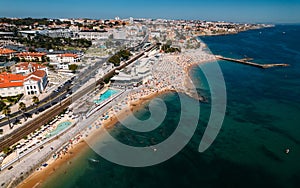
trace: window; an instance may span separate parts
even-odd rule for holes
[[[32,86],[30,86],[30,89],[32,89]]]
[[[27,90],[29,90],[29,86],[27,86]]]

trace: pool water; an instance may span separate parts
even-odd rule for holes
[[[63,122],[58,125],[55,130],[51,131],[50,133],[46,135],[46,138],[48,138],[52,136],[54,136],[58,134],[62,131],[64,130],[71,125],[71,122],[67,121],[65,122]]]
[[[118,91],[110,89],[109,89],[101,95],[100,96],[99,100],[95,100],[95,103],[98,104],[104,101],[109,98],[118,93]]]

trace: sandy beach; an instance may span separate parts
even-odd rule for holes
[[[88,145],[85,141],[92,142],[101,138],[101,134],[104,130],[113,128],[116,123],[126,117],[133,112],[139,109],[146,103],[160,95],[171,92],[179,92],[187,94],[194,98],[199,99],[189,75],[190,69],[199,64],[214,61],[214,57],[202,51],[195,50],[182,54],[165,55],[159,60],[159,64],[152,69],[153,78],[150,80],[142,87],[129,93],[129,95],[125,97],[115,105],[113,106],[88,128],[80,133],[77,142],[69,143],[67,149],[55,159],[51,158],[48,162],[48,166],[37,170],[16,187],[21,188],[38,187],[54,173],[56,169],[72,160],[81,153],[89,149]]]
[[[55,173],[56,169],[57,169],[63,165],[66,164],[76,157],[76,154],[82,152],[86,151],[88,149],[88,145],[83,141],[85,140],[80,140],[80,142],[72,146],[65,155],[63,155],[59,158],[51,162],[47,162],[49,163],[47,167],[44,167],[39,170],[37,170],[26,179],[20,184],[16,187],[21,188],[29,188],[38,187],[45,181],[53,174]]]
[[[42,167],[38,170],[37,170],[16,187],[19,188],[31,188],[35,187],[36,188],[40,187],[43,182],[44,182],[55,173],[56,169],[60,168],[62,165],[67,164],[73,160],[78,156],[77,154],[83,153],[89,149],[89,145],[84,141],[87,140],[92,142],[96,139],[99,139],[104,128],[107,129],[111,129],[117,123],[120,118],[126,118],[128,114],[139,109],[146,103],[150,100],[155,98],[160,95],[173,91],[170,90],[163,90],[163,91],[152,94],[142,98],[135,102],[134,102],[128,107],[119,112],[119,113],[104,121],[100,129],[92,129],[90,133],[83,132],[80,138],[77,143],[72,143],[68,149],[65,154],[60,155],[57,159],[51,159],[47,161],[48,167]],[[88,137],[83,138],[86,134]]]

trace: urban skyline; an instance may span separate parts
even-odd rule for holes
[[[225,2],[220,0],[208,1],[194,1],[196,0],[181,1],[177,0],[173,1],[162,1],[154,0],[150,2],[143,2],[135,0],[127,1],[116,0],[112,2],[110,1],[98,1],[92,0],[88,1],[72,0],[74,1],[67,0],[63,2],[54,0],[55,1],[39,1],[33,0],[23,1],[18,0],[14,1],[6,1],[0,2],[0,7],[1,17],[29,17],[40,18],[44,17],[51,18],[91,18],[100,19],[113,18],[117,16],[124,18],[134,17],[143,18],[155,18],[178,19],[194,19],[214,21],[248,22],[255,23],[300,23],[300,12],[299,14],[300,5],[299,1],[291,0],[286,1],[276,0],[271,2],[266,0],[262,1],[255,0],[253,1],[244,1],[230,0]]]

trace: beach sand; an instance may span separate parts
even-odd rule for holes
[[[48,166],[36,171],[27,178],[21,183],[16,188],[36,188],[40,187],[43,182],[44,182],[55,173],[56,169],[60,168],[62,165],[66,164],[72,160],[82,153],[86,152],[89,148],[89,146],[85,140],[89,142],[93,142],[94,141],[99,140],[99,137],[104,130],[102,128],[108,129],[106,130],[113,128],[116,123],[121,119],[126,118],[128,114],[140,109],[140,108],[150,100],[156,98],[156,97],[167,93],[173,90],[164,90],[160,92],[153,93],[140,99],[137,101],[131,103],[130,106],[122,110],[116,115],[108,119],[103,122],[101,128],[97,129],[93,129],[86,138],[82,138],[76,143],[71,146],[68,150],[67,154],[61,156],[55,160],[51,159],[47,162]],[[81,134],[85,136],[85,133]]]
[[[196,90],[194,89],[192,81],[189,76],[190,69],[196,65],[203,63],[210,62],[214,60],[213,58],[209,58],[201,61],[195,61],[189,64],[186,64],[182,67],[184,72],[183,82],[182,83],[186,89],[183,90],[179,88],[179,90],[174,89],[170,89],[169,84],[164,87],[159,87],[159,90],[153,91],[134,101],[129,102],[128,106],[124,107],[116,114],[111,114],[110,112],[110,117],[102,122],[101,128],[97,129],[93,128],[92,130],[85,129],[89,131],[81,133],[85,138],[80,140],[78,144],[73,144],[73,146],[68,149],[68,153],[60,158],[55,160],[49,161],[49,165],[41,170],[36,171],[16,187],[21,188],[27,188],[38,187],[50,176],[55,172],[55,169],[59,168],[61,165],[67,163],[82,152],[89,149],[88,143],[84,141],[86,140],[90,143],[100,139],[101,137],[101,133],[104,129],[109,129],[113,128],[116,123],[126,117],[130,114],[139,109],[146,103],[152,99],[156,98],[158,96],[171,92],[182,92],[188,94],[192,97],[199,99],[197,93],[191,91]],[[173,60],[176,58],[172,57],[171,59]],[[195,51],[193,54],[197,53]],[[110,110],[108,111],[114,111]]]
[[[76,157],[76,154],[82,152],[86,151],[88,148],[88,146],[84,140],[80,140],[79,142],[71,147],[65,155],[61,155],[59,159],[53,160],[50,159],[50,161],[47,167],[42,167],[42,169],[36,171],[27,178],[20,184],[16,187],[19,188],[28,188],[39,187],[39,185],[45,181],[53,174],[55,173],[56,169],[70,161]]]

